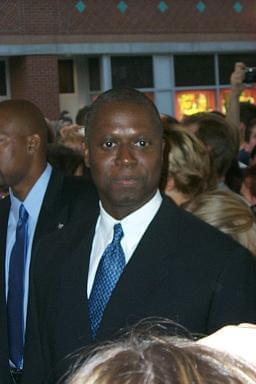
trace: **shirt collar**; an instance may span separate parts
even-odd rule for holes
[[[13,213],[16,218],[18,218],[20,205],[23,204],[28,212],[29,216],[36,220],[39,214],[44,196],[46,191],[51,174],[52,170],[52,166],[49,164],[47,164],[46,168],[33,186],[26,197],[24,201],[20,201],[19,199],[15,197],[11,189],[10,190],[11,208]]]
[[[158,189],[154,196],[145,204],[140,208],[127,216],[121,220],[117,220],[107,213],[103,207],[100,201],[100,225],[104,233],[108,236],[112,231],[113,226],[117,223],[121,223],[124,233],[126,234],[132,230],[134,231],[134,225],[136,225],[136,228],[145,227],[145,223],[148,225],[155,215],[160,206],[162,201],[162,197]]]

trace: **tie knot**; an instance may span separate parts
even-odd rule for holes
[[[23,204],[21,204],[19,210],[19,221],[22,221],[20,222],[25,223],[27,221],[28,217],[28,213]]]
[[[122,228],[121,224],[119,223],[114,225],[114,234],[113,238],[114,242],[120,242],[120,241],[124,234]]]

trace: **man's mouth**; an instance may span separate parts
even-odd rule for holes
[[[113,183],[119,185],[128,186],[136,184],[138,181],[138,179],[133,177],[124,177],[120,178],[117,178],[113,180]]]

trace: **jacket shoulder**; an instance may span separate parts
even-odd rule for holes
[[[183,246],[187,245],[187,248],[202,249],[207,249],[209,254],[215,252],[216,258],[221,257],[226,253],[231,254],[233,252],[237,252],[251,257],[251,253],[244,247],[230,236],[224,233],[217,228],[205,222],[191,213],[178,206],[164,198],[162,208],[162,214],[173,227],[175,223],[174,231],[177,231],[177,235],[180,240],[179,241],[183,243]]]

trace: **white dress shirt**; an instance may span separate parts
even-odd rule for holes
[[[159,191],[157,191],[153,198],[144,205],[121,220],[116,220],[107,213],[100,202],[100,213],[96,224],[90,259],[87,286],[87,295],[89,299],[98,265],[102,255],[108,244],[110,244],[113,238],[113,228],[116,223],[121,223],[124,234],[121,243],[125,256],[126,264],[128,263],[147,228],[159,209],[162,201],[162,197]]]
[[[22,203],[28,213],[28,244],[25,269],[24,292],[24,324],[26,324],[28,298],[29,280],[29,271],[31,256],[32,245],[36,226],[41,207],[48,184],[51,175],[52,169],[51,165],[47,164],[47,166],[28,194],[24,201],[21,201],[15,197],[10,188],[10,194],[11,206],[9,214],[7,234],[6,247],[5,272],[6,280],[6,285],[5,290],[7,302],[8,290],[8,282],[10,259],[12,249],[15,242],[16,234],[16,227],[19,217],[19,208]],[[25,333],[25,326],[24,331]]]

